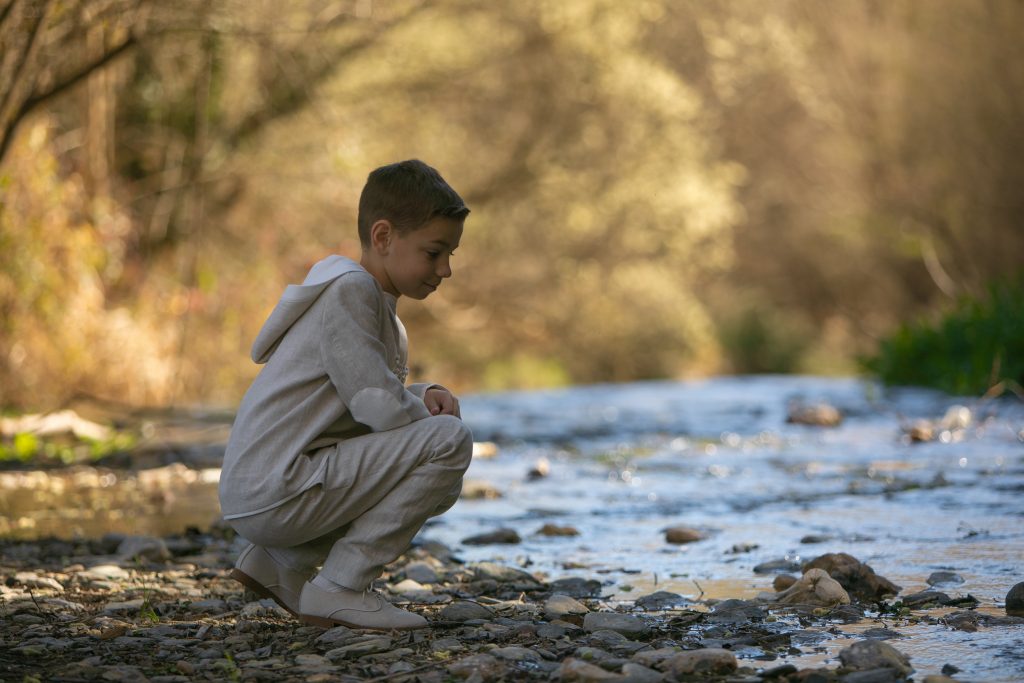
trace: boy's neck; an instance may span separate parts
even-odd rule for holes
[[[390,281],[380,261],[372,251],[364,249],[362,252],[359,263],[365,270],[371,274],[386,293],[390,293]],[[397,299],[399,295],[391,294]]]

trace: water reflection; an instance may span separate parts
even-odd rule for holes
[[[75,538],[99,537],[106,533],[167,535],[181,532],[189,527],[208,528],[220,517],[217,495],[218,469],[193,470],[179,464],[134,472],[117,472],[91,467],[79,467],[69,470],[0,473],[0,536],[22,539],[42,537]]]

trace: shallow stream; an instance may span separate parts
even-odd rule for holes
[[[904,595],[928,588],[924,580],[934,571],[950,570],[964,577],[964,584],[938,587],[953,596],[970,594],[980,601],[979,611],[1002,616],[1006,591],[1024,578],[1024,403],[1011,397],[977,403],[923,390],[884,391],[876,385],[852,379],[763,376],[573,388],[564,390],[467,396],[462,400],[463,414],[482,446],[467,475],[467,489],[491,495],[463,500],[425,529],[422,535],[448,544],[466,561],[494,560],[523,567],[548,579],[577,576],[602,580],[609,601],[630,600],[657,590],[671,590],[692,599],[747,598],[771,589],[773,575],[754,573],[756,564],[785,558],[797,563],[828,552],[848,552],[903,588]],[[216,517],[216,469],[195,470],[180,465],[131,474],[88,469],[62,473],[1,473],[0,536],[98,535],[107,531],[164,534],[210,524]],[[910,656],[918,677],[939,672],[946,663],[960,667],[963,681],[1024,681],[1024,628],[1016,626],[991,627],[968,633],[930,624],[913,624],[886,618],[883,622],[906,636],[891,643]],[[772,664],[835,665],[835,652],[861,629],[883,625],[872,620],[838,628],[797,656],[781,657]],[[787,411],[794,402],[831,404],[845,418],[837,428],[788,424]],[[464,545],[462,539],[501,528],[513,528],[523,540],[514,545]],[[687,526],[703,533],[705,540],[679,545],[666,543],[665,528]],[[903,429],[921,418],[934,422],[934,441],[913,443]],[[576,529],[578,536],[549,536],[536,533],[545,523]],[[939,424],[955,404],[957,421]]]

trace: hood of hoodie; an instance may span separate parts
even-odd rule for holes
[[[314,265],[301,285],[288,285],[279,301],[262,327],[256,338],[251,351],[252,361],[262,364],[267,362],[287,331],[309,308],[326,288],[337,278],[350,272],[366,271],[363,267],[351,259],[333,254]]]

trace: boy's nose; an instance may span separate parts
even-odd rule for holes
[[[448,259],[444,259],[444,260],[440,262],[437,273],[439,277],[445,278],[449,278],[452,274],[452,270],[449,263]]]

